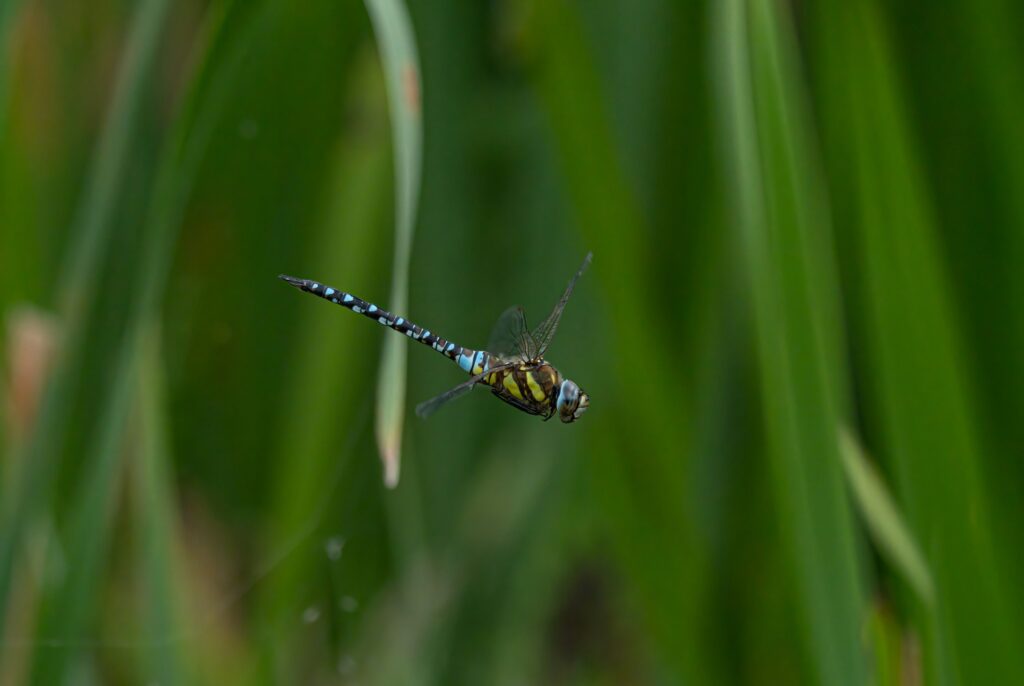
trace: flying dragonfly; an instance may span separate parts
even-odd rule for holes
[[[479,384],[490,387],[492,393],[503,401],[528,414],[541,416],[546,421],[557,414],[563,423],[570,423],[580,418],[589,406],[589,396],[574,382],[566,378],[543,357],[553,339],[563,312],[577,281],[590,264],[592,253],[588,253],[549,316],[530,331],[522,307],[511,307],[502,314],[494,328],[487,350],[475,350],[455,344],[399,316],[394,315],[365,300],[317,281],[282,275],[278,277],[295,287],[370,318],[429,347],[455,362],[470,378],[457,386],[417,406],[416,411],[420,417],[428,417],[450,401],[467,393]]]

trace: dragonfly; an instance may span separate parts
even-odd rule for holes
[[[528,327],[522,306],[511,306],[498,318],[486,350],[475,350],[458,345],[400,316],[395,315],[354,295],[316,281],[279,274],[280,279],[303,291],[320,297],[373,320],[435,350],[457,364],[470,378],[447,391],[418,405],[415,413],[425,419],[451,401],[466,394],[479,385],[489,387],[493,395],[527,414],[540,416],[546,421],[557,415],[563,423],[573,423],[589,408],[589,395],[576,383],[563,375],[543,357],[554,337],[564,310],[577,282],[592,261],[592,253],[588,253],[548,317],[532,330]]]

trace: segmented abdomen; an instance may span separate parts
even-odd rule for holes
[[[495,362],[493,356],[457,345],[405,319],[351,294],[315,281],[280,275],[281,279],[305,292],[313,294],[372,319],[433,349],[459,364],[461,368],[470,373],[480,373],[485,370],[483,365],[494,366]],[[474,367],[479,371],[473,372]]]

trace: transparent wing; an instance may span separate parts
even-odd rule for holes
[[[533,338],[527,325],[524,311],[521,306],[514,306],[505,310],[497,321],[492,331],[488,344],[487,351],[496,355],[532,360],[537,349],[536,343]]]
[[[513,366],[515,363],[504,364],[487,370],[480,374],[474,376],[468,380],[429,400],[420,403],[416,408],[416,414],[420,417],[425,419],[434,413],[448,402],[464,395],[470,391],[487,376],[492,373]]]
[[[552,341],[564,309],[574,289],[576,282],[588,267],[592,259],[592,253],[588,252],[584,259],[582,264],[570,281],[564,293],[550,314],[532,333],[532,338],[536,344],[536,356],[541,358]]]

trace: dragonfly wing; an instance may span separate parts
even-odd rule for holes
[[[476,385],[476,381],[470,380],[451,389],[429,400],[420,403],[416,408],[416,414],[420,417],[426,419],[447,403],[469,392]]]
[[[488,344],[487,351],[494,354],[510,358],[532,359],[537,348],[526,322],[525,314],[521,306],[512,306],[505,310],[498,319],[492,331]]]
[[[564,309],[572,293],[577,281],[587,269],[592,259],[592,253],[588,252],[584,259],[582,264],[570,281],[565,291],[550,314],[532,333],[532,337],[536,345],[536,356],[541,358],[552,341]]]
[[[462,396],[469,392],[486,377],[492,373],[512,366],[517,363],[509,363],[489,369],[480,374],[474,376],[468,380],[429,400],[420,403],[416,408],[416,414],[422,418],[427,418],[450,401]]]

